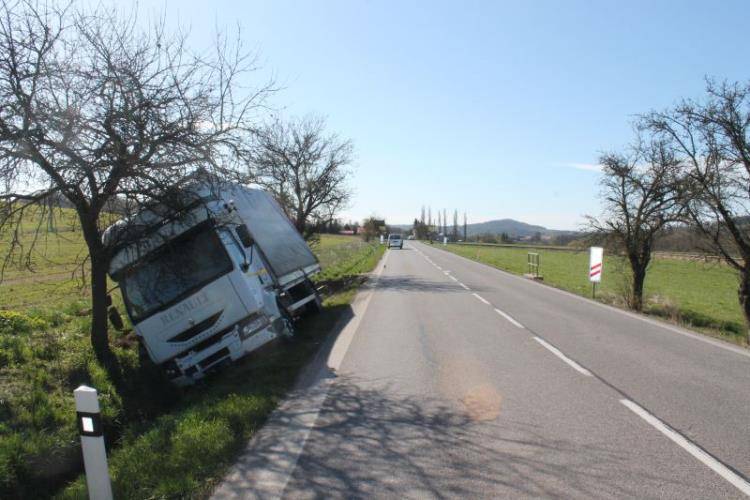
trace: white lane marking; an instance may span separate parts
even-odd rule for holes
[[[281,498],[284,491],[303,451],[310,434],[315,425],[332,383],[331,371],[339,368],[374,294],[378,279],[382,274],[390,252],[386,252],[375,271],[374,286],[357,294],[352,304],[353,316],[346,324],[336,340],[325,363],[320,363],[319,367],[311,367],[314,371],[310,381],[302,389],[298,388],[278,406],[263,428],[259,430],[251,440],[243,454],[228,472],[212,494],[212,499],[236,498],[238,490],[254,491],[245,495],[254,498]],[[312,360],[313,366],[318,360]]]
[[[586,376],[592,376],[592,373],[588,370],[584,368],[574,361],[569,358],[558,349],[539,337],[535,336],[533,338],[544,347],[570,366],[580,373]]]
[[[648,423],[705,465],[715,472],[746,495],[750,496],[750,483],[706,452],[656,417],[632,401],[625,399],[621,399],[620,402]]]
[[[443,270],[442,267],[438,266],[440,265],[435,265],[436,268],[442,271]]]
[[[374,294],[373,291],[377,284],[377,281],[383,273],[389,253],[386,253],[374,274],[375,278],[375,283],[370,289],[361,306],[361,313],[357,314],[358,311],[353,307],[354,317],[347,323],[346,327],[339,335],[335,343],[330,352],[327,362],[328,366],[336,370],[338,370],[349,348],[355,333],[357,331],[362,318],[367,310],[371,299]]]
[[[472,293],[473,296],[482,302],[487,305],[490,305],[490,303],[485,299],[476,293]]]
[[[449,278],[456,282],[458,282],[458,279],[455,277],[451,275],[450,274]]]
[[[469,263],[488,268],[503,275],[514,279],[526,286],[540,286],[549,291],[563,295],[596,306],[639,320],[689,338],[750,358],[750,350],[742,347],[732,345],[726,342],[714,339],[710,337],[684,329],[675,325],[671,325],[659,320],[650,318],[646,316],[628,311],[581,296],[574,293],[519,276],[512,273],[481,262],[475,261],[469,259],[445,250],[441,250],[458,259],[461,259]]]
[[[517,327],[520,328],[524,329],[525,327],[520,323],[513,318],[511,316],[499,309],[495,308],[494,311],[503,317]]]
[[[470,288],[464,284],[460,282],[459,281],[459,285],[463,287],[464,289],[469,290],[470,290]]]
[[[446,270],[444,271],[443,271],[445,275],[448,275],[449,276],[451,272],[450,270]]]

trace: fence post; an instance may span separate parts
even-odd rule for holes
[[[81,442],[88,492],[90,500],[112,500],[113,497],[110,480],[105,445],[103,435],[100,408],[96,389],[83,385],[74,390],[74,395],[77,414],[77,421]]]

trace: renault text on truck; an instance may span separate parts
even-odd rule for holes
[[[292,334],[292,318],[305,310],[319,308],[319,298],[309,277],[321,270],[317,259],[274,199],[266,192],[234,184],[215,186],[197,184],[186,192],[178,208],[153,207],[126,221],[119,221],[104,233],[105,244],[114,246],[109,275],[119,284],[128,314],[137,334],[143,352],[164,369],[175,383],[183,385],[200,378],[210,369],[243,356],[279,336]]]

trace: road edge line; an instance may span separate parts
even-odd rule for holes
[[[620,399],[620,403],[622,404],[673,442],[682,448],[699,461],[719,475],[733,486],[749,497],[750,495],[750,482],[732,470],[709,453],[672,428],[660,419],[646,410],[636,403],[627,399]]]

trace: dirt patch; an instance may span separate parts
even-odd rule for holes
[[[475,421],[483,421],[494,420],[500,413],[502,397],[491,384],[483,384],[469,390],[466,395],[461,401],[465,407],[469,417]]]

